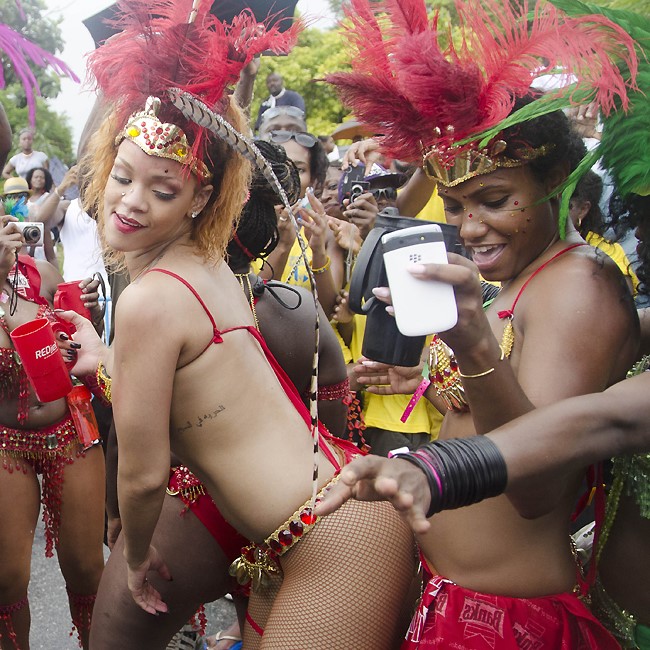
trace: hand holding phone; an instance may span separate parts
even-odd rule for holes
[[[441,228],[433,223],[393,231],[382,236],[383,257],[398,329],[404,336],[419,336],[442,332],[450,329],[456,324],[458,316],[453,287],[447,283],[416,278],[408,271],[408,267],[417,264],[447,264],[447,254]]]

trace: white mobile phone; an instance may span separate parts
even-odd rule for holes
[[[457,310],[453,286],[442,282],[418,279],[410,274],[407,267],[417,264],[447,264],[447,253],[441,228],[433,223],[393,231],[382,236],[383,257],[394,309],[397,327],[402,334],[408,336],[417,336],[443,332],[453,327],[457,321]]]

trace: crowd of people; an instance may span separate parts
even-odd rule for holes
[[[49,171],[47,154],[33,149],[34,129],[20,130],[17,153],[10,155],[11,131],[0,109],[0,151],[4,182],[0,237],[0,520],[0,649],[30,648],[28,587],[34,530],[42,509],[48,555],[57,554],[80,648],[380,650],[427,648],[650,648],[647,550],[650,543],[650,415],[643,399],[650,367],[650,321],[641,303],[650,293],[648,170],[613,147],[644,91],[642,44],[614,10],[598,16],[566,0],[528,9],[473,0],[456,5],[463,27],[455,44],[444,44],[423,0],[407,0],[407,8],[356,0],[346,7],[351,69],[326,76],[355,118],[329,135],[309,132],[309,104],[273,70],[257,115],[250,115],[253,85],[264,52],[288,53],[301,27],[260,26],[246,13],[225,29],[204,3],[120,0],[115,34],[87,58],[99,95],[75,164],[56,185]],[[448,239],[448,264],[413,263],[407,270],[420,282],[452,285],[458,319],[451,329],[423,336],[409,367],[368,353],[370,339],[381,346],[368,305],[393,313],[391,289],[378,277],[364,306],[352,290],[384,231],[436,223]],[[87,444],[72,396],[41,403],[13,345],[13,331],[43,318],[77,387],[85,387],[86,418],[98,434]],[[238,618],[216,635],[208,635],[203,605],[228,595],[234,600]],[[63,282],[77,283],[87,314],[54,308]],[[585,147],[586,121],[599,114],[596,150]],[[41,241],[25,241],[25,222],[41,226]],[[616,243],[623,235],[639,243],[635,252]],[[538,79],[564,73],[542,92]]]

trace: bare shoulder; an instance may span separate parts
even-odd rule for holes
[[[552,318],[557,308],[565,307],[560,313],[580,313],[587,317],[608,318],[609,316],[620,317],[631,323],[638,323],[632,296],[624,277],[617,265],[611,258],[600,250],[587,244],[569,252],[554,261],[541,271],[539,281],[531,283],[526,292],[531,303],[531,310],[534,314],[540,309],[546,309],[546,318]]]
[[[634,359],[638,349],[639,333],[639,320],[629,288],[616,264],[602,252],[586,245],[571,251],[557,259],[543,269],[524,291],[520,307],[515,312],[515,323],[524,328],[526,357],[533,362],[522,370],[535,374],[543,363],[553,363],[565,368],[569,365],[575,371],[553,379],[558,385],[569,381],[569,374],[574,374],[573,382],[582,377],[580,386],[574,386],[568,394],[599,390],[622,378]]]
[[[35,260],[36,265],[41,279],[41,288],[40,292],[42,296],[50,300],[52,300],[58,284],[64,281],[58,269],[49,262],[44,260]]]
[[[123,332],[125,326],[139,330],[154,327],[158,330],[164,328],[166,323],[173,321],[178,310],[178,302],[183,298],[182,293],[187,291],[180,282],[159,273],[150,273],[143,277],[137,282],[129,284],[120,295],[116,308],[116,321]]]

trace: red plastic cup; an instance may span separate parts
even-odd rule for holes
[[[79,285],[79,281],[75,281],[58,284],[54,297],[53,303],[55,309],[70,310],[74,311],[89,320],[91,320],[91,316],[90,312],[86,307],[81,297],[83,292]]]
[[[56,342],[53,327],[46,318],[39,318],[23,324],[14,329],[10,335],[30,382],[39,401],[44,402],[50,402],[65,397],[72,389],[72,384],[68,370]]]

